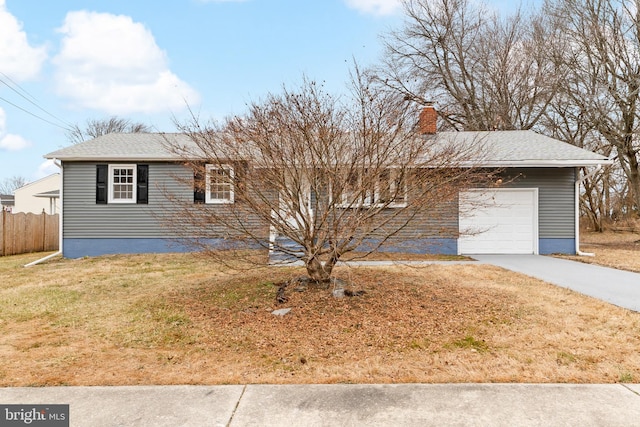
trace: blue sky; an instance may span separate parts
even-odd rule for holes
[[[259,99],[269,92],[279,92],[282,85],[297,86],[304,75],[314,80],[324,82],[326,89],[336,94],[344,91],[353,59],[363,66],[373,64],[381,54],[380,34],[401,25],[402,18],[399,0],[172,0],[168,1],[136,0],[0,0],[0,180],[19,175],[31,182],[58,170],[41,156],[69,144],[64,128],[74,124],[84,125],[87,120],[117,116],[148,124],[158,131],[174,131],[173,118],[187,119],[187,105],[203,119],[218,118],[243,112],[246,103]],[[485,3],[501,11],[509,11],[517,6],[517,1],[493,0]]]

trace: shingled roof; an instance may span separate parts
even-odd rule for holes
[[[177,155],[168,150],[168,141],[176,142],[182,145],[190,146],[194,145],[190,138],[184,134],[144,133],[111,133],[52,152],[43,157],[50,159],[58,159],[64,161],[169,161],[181,159]]]
[[[469,162],[476,166],[491,167],[572,167],[606,164],[611,162],[607,157],[528,130],[524,131],[449,132],[443,132],[430,136],[436,145],[442,144],[471,147],[475,146],[479,147],[477,158]],[[187,135],[175,133],[168,134],[160,133],[112,133],[61,149],[47,154],[45,158],[66,161],[146,161],[180,161],[181,157],[168,149],[168,140],[186,148],[195,146]]]
[[[490,131],[446,132],[438,133],[435,137],[438,144],[452,144],[459,147],[476,147],[478,159],[471,159],[470,163],[478,166],[489,167],[552,167],[556,166],[569,167],[574,167],[607,164],[612,163],[606,156],[589,151],[550,137],[528,130],[516,131]]]

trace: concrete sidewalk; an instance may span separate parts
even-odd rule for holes
[[[504,384],[403,384],[399,385],[239,385],[217,386],[163,386],[0,388],[0,404],[70,404],[70,426],[120,427],[233,426],[541,426],[627,426],[640,424],[640,385]]]

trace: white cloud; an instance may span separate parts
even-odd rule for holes
[[[64,24],[59,30],[63,35],[61,50],[53,61],[56,67],[56,85],[59,94],[70,99],[74,106],[105,111],[110,114],[125,114],[137,112],[157,112],[185,108],[185,101],[191,104],[199,101],[198,93],[169,69],[166,54],[158,47],[152,34],[143,24],[135,22],[127,16],[81,11],[67,13]]]
[[[0,107],[0,150],[9,151],[18,151],[31,146],[31,143],[22,137],[18,135],[10,134],[5,133],[6,123],[6,115],[3,109]]]
[[[401,0],[345,0],[348,7],[355,9],[363,13],[377,15],[390,15],[395,13],[401,8]]]
[[[6,8],[4,0],[0,0],[0,72],[8,75],[13,79],[22,81],[30,79],[36,76],[39,72],[43,63],[47,56],[45,47],[32,47],[28,42],[26,33],[22,30],[22,25]]]
[[[52,159],[49,159],[40,164],[36,172],[33,177],[35,180],[43,178],[52,174],[60,172],[60,168],[56,165]]]
[[[18,151],[30,147],[31,143],[22,137],[18,135],[12,134],[7,134],[0,137],[0,149],[8,151]]]

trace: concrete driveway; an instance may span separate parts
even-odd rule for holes
[[[471,255],[471,257],[483,263],[490,264],[533,277],[563,287],[571,289],[582,294],[597,298],[621,307],[640,312],[640,274],[568,260],[538,255]]]

